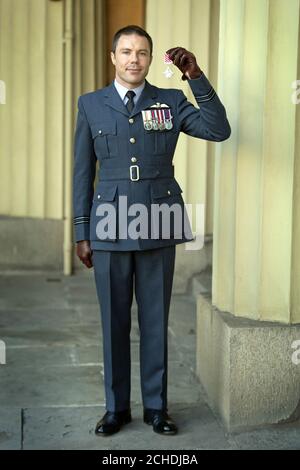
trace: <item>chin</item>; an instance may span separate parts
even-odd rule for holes
[[[129,72],[128,79],[134,81],[139,81],[144,79],[145,75],[146,74],[141,73],[137,75],[131,75]]]
[[[143,80],[143,78],[141,78],[137,79],[139,78],[135,79],[127,80],[127,83],[131,83],[129,84],[134,85],[140,84]]]

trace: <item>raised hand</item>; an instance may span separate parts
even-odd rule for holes
[[[172,59],[173,64],[177,66],[183,74],[182,80],[199,78],[201,76],[202,72],[200,68],[197,63],[195,55],[191,52],[182,47],[176,47],[170,49],[166,51],[171,61]]]

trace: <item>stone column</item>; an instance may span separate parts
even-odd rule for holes
[[[212,298],[198,297],[198,329],[197,372],[208,394],[211,405],[218,411],[229,427],[240,427],[269,423],[276,423],[299,417],[300,366],[296,349],[300,334],[300,221],[299,106],[293,102],[292,95],[296,94],[291,84],[299,77],[299,0],[220,0],[220,22],[218,83],[232,128],[232,137],[217,148],[215,167],[215,179]]]

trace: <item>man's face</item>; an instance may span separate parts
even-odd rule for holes
[[[150,56],[150,46],[146,37],[141,36],[134,34],[129,35],[122,35],[118,41],[115,53],[111,52],[111,60],[115,67],[117,81],[122,85],[129,89],[135,88],[142,84],[148,73],[150,65],[152,61],[152,56]]]

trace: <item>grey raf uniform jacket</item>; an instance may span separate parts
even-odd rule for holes
[[[75,241],[90,240],[91,248],[95,250],[117,250],[124,251],[152,249],[186,242],[193,238],[184,206],[181,189],[174,177],[173,157],[180,132],[209,141],[222,141],[229,138],[231,131],[224,106],[203,72],[198,79],[188,81],[199,108],[188,102],[182,90],[157,88],[146,81],[145,87],[133,111],[129,114],[113,83],[106,87],[79,97],[74,150],[73,199]],[[170,129],[148,130],[144,124],[145,110],[161,110],[168,109],[168,113],[159,115],[171,117],[172,125]],[[133,204],[142,204],[147,210],[148,231],[137,237],[128,236],[127,230],[141,212],[129,213],[128,208]],[[151,207],[173,207],[174,203],[182,209],[182,219],[180,224],[174,222],[172,209],[167,216],[152,217]],[[163,232],[160,222],[165,218],[169,221],[169,232]],[[94,189],[94,184],[97,160],[99,160],[99,177]],[[112,207],[112,213],[105,210]],[[108,218],[109,213],[116,216]],[[105,236],[102,234],[105,226]]]

